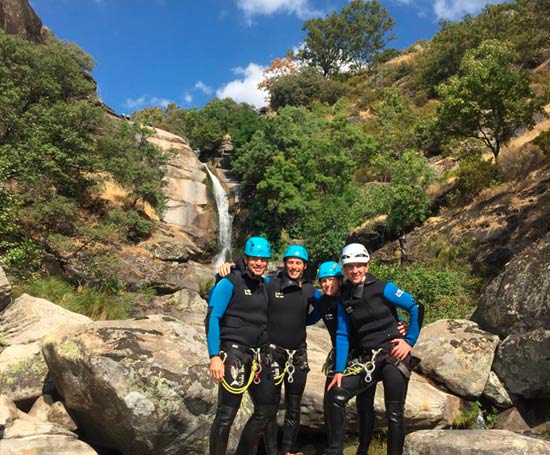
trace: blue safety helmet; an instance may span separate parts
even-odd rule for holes
[[[317,277],[319,280],[323,278],[330,277],[343,277],[343,273],[341,268],[338,263],[333,261],[329,261],[321,264],[318,270]]]
[[[307,251],[303,246],[299,245],[290,245],[285,251],[284,253],[283,260],[285,260],[289,258],[296,258],[301,259],[306,262],[308,262],[308,255]]]
[[[247,256],[254,257],[271,258],[271,248],[269,242],[265,238],[259,237],[251,237],[246,241],[244,250],[244,254]]]

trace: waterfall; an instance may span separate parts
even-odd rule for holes
[[[209,169],[206,163],[203,164],[211,180],[218,213],[218,232],[219,254],[214,258],[213,263],[216,267],[229,260],[230,260],[231,250],[232,217],[229,214],[229,205],[228,196],[216,175]]]

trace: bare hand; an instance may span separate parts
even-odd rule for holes
[[[397,338],[392,340],[395,345],[390,352],[392,356],[399,360],[404,360],[413,348],[402,338]]]
[[[399,333],[404,337],[407,335],[408,328],[408,324],[407,324],[403,321],[398,321],[398,323],[397,328]]]
[[[335,373],[334,377],[328,385],[327,388],[327,393],[333,386],[341,387],[341,383],[343,375],[341,374],[343,373]]]
[[[231,273],[231,267],[235,266],[235,263],[231,262],[227,262],[222,264],[218,267],[218,268],[217,272],[222,278],[225,277]]]
[[[224,364],[220,356],[213,356],[210,360],[210,364],[209,368],[212,379],[218,382],[221,382],[224,376]]]

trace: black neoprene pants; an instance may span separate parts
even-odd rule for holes
[[[278,406],[281,396],[281,389],[284,382],[285,397],[285,415],[280,453],[293,452],[300,426],[300,405],[302,396],[305,388],[308,370],[302,369],[296,364],[294,373],[292,377],[293,381],[289,383],[289,376],[285,375],[284,381],[275,388],[276,401]],[[267,455],[275,455],[278,453],[277,448],[277,440],[278,428],[276,415],[268,424],[264,437]]]
[[[254,411],[242,431],[235,455],[248,455],[256,453],[260,437],[269,421],[276,415],[276,405],[273,379],[270,364],[262,364],[262,369],[259,376],[260,380],[259,384],[252,383],[248,389],[249,394],[254,406]],[[242,400],[242,394],[233,394],[220,385],[218,391],[218,402],[216,415],[210,431],[209,450],[209,455],[225,455],[228,443],[230,430]],[[228,350],[224,364],[225,368],[224,379],[231,384],[234,379],[233,374],[235,370],[235,365],[239,365],[239,362],[244,362],[244,378],[249,378],[252,361],[252,356],[244,355],[240,352]]]
[[[388,455],[402,455],[405,433],[403,412],[407,389],[408,380],[402,372],[392,364],[385,362],[379,365],[373,375],[373,380],[369,383],[364,381],[365,373],[342,377],[342,387],[334,387],[326,393],[325,402],[325,414],[329,440],[325,455],[342,455],[346,424],[346,414],[345,407],[347,402],[354,396],[368,391],[371,393],[363,397],[371,410],[373,405],[368,402],[374,399],[374,389],[378,381],[383,381],[386,410],[388,425]],[[360,435],[362,429],[370,435],[374,421],[374,413],[371,413],[371,421],[359,422],[366,427],[360,429]]]

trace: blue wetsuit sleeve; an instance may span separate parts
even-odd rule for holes
[[[398,288],[394,283],[388,282],[384,289],[384,298],[393,304],[405,310],[409,313],[409,324],[405,341],[413,347],[418,338],[420,330],[419,317],[419,307],[412,295]]]
[[[315,289],[315,290],[312,301],[312,309],[308,314],[306,318],[306,325],[312,325],[316,323],[321,319],[321,315],[318,309],[318,301],[322,294],[319,290]]]
[[[223,316],[231,299],[234,287],[232,282],[228,279],[222,278],[211,291],[209,301],[209,306],[211,309],[209,320],[207,342],[209,356],[211,357],[219,354],[220,348],[220,323]]]
[[[336,351],[335,370],[336,373],[342,373],[345,369],[348,357],[349,343],[349,319],[343,305],[339,304],[337,308],[337,319],[336,340],[335,353]]]

